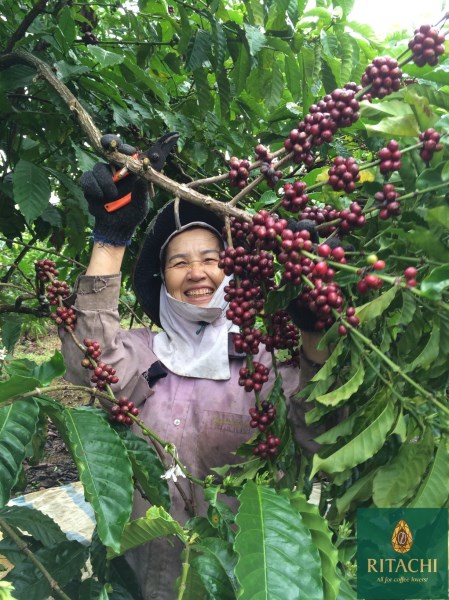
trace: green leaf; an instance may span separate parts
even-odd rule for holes
[[[372,499],[372,491],[373,479],[377,471],[373,470],[353,483],[345,493],[337,499],[335,505],[338,519],[342,518],[351,510],[362,504],[364,501]]]
[[[321,557],[324,598],[327,600],[336,600],[340,584],[337,568],[338,558],[338,552],[332,542],[332,533],[325,518],[321,516],[317,507],[306,500],[305,496],[300,492],[286,492],[291,504],[301,515],[303,521],[310,531],[313,543],[318,550]]]
[[[312,471],[309,478],[312,478],[318,471],[322,470],[328,473],[337,473],[353,467],[364,462],[376,454],[383,445],[396,419],[396,412],[393,404],[386,399],[382,392],[373,399],[372,403],[376,403],[372,414],[367,415],[365,422],[358,433],[354,434],[348,442],[342,446],[337,448],[332,454],[326,454],[326,456],[315,455],[313,459]]]
[[[429,168],[424,170],[419,176],[416,180],[416,189],[425,191],[426,189],[442,183],[445,181],[444,176],[444,169],[448,162],[444,161],[433,168]],[[441,194],[445,194],[449,188],[449,182],[447,188],[442,188],[440,191]]]
[[[266,314],[271,314],[277,311],[285,308],[291,300],[297,297],[300,292],[300,286],[285,285],[280,288],[275,290],[270,291],[267,295],[266,301],[264,307]]]
[[[216,74],[217,83],[218,87],[220,104],[221,118],[225,120],[229,117],[229,110],[231,99],[231,94],[230,83],[225,69],[220,69]]]
[[[378,508],[392,508],[404,505],[407,499],[411,497],[420,483],[433,455],[434,445],[430,428],[427,428],[419,442],[414,439],[402,444],[397,455],[386,465],[379,468],[373,481],[373,501]]]
[[[45,546],[50,547],[67,540],[66,536],[55,521],[45,514],[36,509],[25,506],[5,506],[0,511],[0,518],[10,525],[26,532]]]
[[[234,62],[234,68],[231,77],[234,84],[236,97],[238,97],[242,91],[246,88],[247,78],[251,70],[251,58],[249,53],[245,45],[241,44],[239,47],[239,53],[236,60]]]
[[[321,578],[321,562],[307,526],[285,498],[276,495],[273,489],[248,482],[239,497],[240,505],[236,520],[239,530],[237,534],[234,547],[239,557],[235,571],[240,587],[239,600],[262,598],[273,600],[297,600],[302,597],[311,600],[318,600],[323,598]]]
[[[360,359],[359,365],[355,364],[355,366],[352,370],[352,376],[341,386],[323,395],[317,396],[316,401],[326,406],[334,406],[334,407],[353,396],[364,382],[365,372],[363,363]]]
[[[19,315],[9,315],[7,320],[3,321],[1,332],[1,338],[5,347],[6,347],[7,352],[11,352],[19,339],[21,331],[22,320]]]
[[[176,521],[161,507],[152,507],[147,511],[145,516],[126,524],[118,549],[108,548],[107,553],[107,558],[110,559],[131,549],[148,542],[156,538],[167,536],[176,535],[184,541],[184,533],[180,524]]]
[[[21,87],[29,86],[36,75],[36,70],[32,67],[25,65],[17,64],[0,72],[0,90],[6,91],[15,90]]]
[[[390,289],[383,293],[373,300],[363,305],[356,310],[357,317],[360,319],[361,323],[370,321],[382,315],[392,302],[398,290],[398,286],[392,286]]]
[[[72,16],[69,6],[64,6],[59,13],[58,17],[59,26],[63,34],[66,43],[69,48],[74,41],[76,37],[76,30],[75,23]]]
[[[203,68],[198,68],[193,71],[193,77],[197,93],[198,104],[201,110],[205,112],[210,111],[213,107],[213,99],[209,87],[207,76],[207,71]]]
[[[87,557],[88,549],[77,541],[66,541],[50,548],[42,548],[34,552],[36,557],[45,567],[57,583],[63,587],[73,579],[81,580],[81,571]],[[45,578],[43,573],[30,560],[23,560],[7,575],[14,585],[16,598],[27,598],[31,600],[38,600],[54,597],[49,581]]]
[[[351,80],[351,76],[353,65],[353,47],[351,41],[351,37],[346,33],[338,33],[337,37],[339,44],[339,56],[341,57],[340,78],[340,82],[346,82]]]
[[[382,119],[379,123],[374,125],[366,124],[365,126],[368,133],[376,135],[381,134],[385,135],[389,137],[393,136],[398,137],[406,136],[411,137],[417,137],[421,131],[414,115],[402,115],[395,117],[387,117]]]
[[[36,366],[30,374],[31,377],[38,379],[41,385],[47,385],[53,381],[56,377],[60,377],[64,374],[66,370],[62,353],[56,350],[54,354],[48,361]]]
[[[264,93],[263,97],[266,105],[268,109],[273,109],[278,105],[282,95],[284,84],[281,71],[277,62],[273,61],[270,71],[270,77],[267,78],[266,84],[264,87]]]
[[[185,67],[187,71],[193,71],[204,66],[205,63],[210,60],[210,50],[212,42],[210,33],[202,29],[198,29],[194,37],[189,45],[189,48],[187,54]]]
[[[21,466],[26,454],[26,450],[28,445],[36,431],[39,413],[39,408],[33,399],[27,400],[19,400],[9,405],[0,408],[0,506],[2,507],[8,502],[11,490],[15,483],[20,472]]]
[[[449,206],[439,206],[429,209],[427,212],[426,218],[429,223],[435,222],[447,229],[449,229]]]
[[[443,265],[433,269],[430,273],[421,283],[421,291],[425,296],[434,300],[440,300],[442,297],[442,292],[449,287],[449,265]]]
[[[216,538],[206,538],[199,543],[193,546],[195,554],[191,561],[191,565],[197,572],[201,580],[211,599],[218,598],[221,600],[235,600],[237,591],[237,584],[234,572],[235,566],[237,562],[237,556],[233,553],[231,544],[223,540]]]
[[[313,376],[311,380],[312,382],[319,381],[323,381],[328,379],[331,375],[333,370],[339,363],[339,359],[345,348],[343,337],[339,341],[333,350],[332,353],[318,372]]]
[[[153,448],[149,445],[148,441],[137,436],[129,428],[123,427],[117,431],[127,451],[132,464],[133,474],[146,496],[149,502],[153,505],[161,506],[168,511],[170,507],[170,499],[167,481],[161,478],[165,470],[158,456]]]
[[[44,170],[30,162],[23,160],[19,160],[13,174],[13,182],[14,198],[26,220],[29,223],[33,221],[40,216],[48,204],[51,193],[50,185]]]
[[[248,43],[249,49],[251,56],[256,56],[261,48],[266,44],[266,37],[261,28],[246,24],[245,23],[244,28],[245,32]]]
[[[449,481],[449,458],[446,446],[446,436],[442,436],[433,461],[423,481],[418,489],[408,507],[417,508],[438,508],[444,506],[448,496],[447,481]]]
[[[86,498],[92,505],[95,513],[99,536],[103,543],[115,550],[119,549],[122,532],[131,512],[133,488],[131,464],[124,446],[117,434],[104,417],[102,411],[90,410],[86,408],[75,409],[67,408],[64,413],[64,420],[70,442],[70,448],[79,472],[81,481],[84,487]]]
[[[90,45],[86,47],[88,51],[93,57],[97,62],[96,69],[100,70],[114,65],[121,64],[124,60],[123,54],[119,54],[108,51],[98,46]]]
[[[424,347],[417,357],[411,362],[403,366],[405,372],[414,371],[419,368],[424,369],[428,369],[439,355],[440,343],[440,333],[439,320],[436,315],[434,320],[432,331]]]

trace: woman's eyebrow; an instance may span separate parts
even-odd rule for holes
[[[167,259],[167,263],[175,259],[182,258],[188,258],[190,254],[186,253],[178,253],[171,256]],[[213,248],[209,248],[211,249],[206,249],[199,251],[200,256],[201,255],[205,255],[209,253],[219,253],[220,251],[219,249]]]

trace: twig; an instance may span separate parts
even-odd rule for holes
[[[132,172],[168,191],[172,194],[224,217],[231,215],[250,221],[250,216],[244,211],[236,208],[231,204],[218,201],[209,196],[200,193],[188,188],[185,184],[179,184],[168,177],[151,168],[144,169],[141,161],[117,152],[105,152],[100,143],[101,134],[91,117],[72,93],[60,80],[56,78],[50,67],[40,59],[23,50],[0,56],[0,66],[6,66],[16,64],[31,64],[38,72],[41,77],[54,88],[73,113],[97,153],[107,158],[111,163],[127,168]]]
[[[185,558],[182,564],[182,571],[181,578],[178,595],[177,600],[183,600],[186,587],[187,578],[190,566],[189,559],[191,546],[189,542],[185,548]]]
[[[31,248],[33,246],[26,244],[18,255],[6,274],[2,277],[1,282],[4,283],[8,282],[14,272],[18,267],[21,261]],[[34,235],[31,240],[30,244],[33,244],[36,240],[39,235],[35,234]]]
[[[15,531],[12,527],[7,524],[5,520],[0,518],[0,528],[7,536],[11,538],[18,547],[27,557],[41,572],[49,584],[54,593],[64,600],[71,600],[70,597],[65,594],[59,585],[42,563],[28,547],[28,546]]]
[[[23,19],[20,25],[12,35],[10,39],[5,48],[4,52],[7,53],[11,52],[17,42],[25,36],[26,32],[35,19],[44,9],[48,1],[49,0],[39,0],[31,9],[27,15]]]

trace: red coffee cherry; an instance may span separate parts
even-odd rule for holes
[[[371,97],[382,98],[400,89],[401,83],[402,72],[398,65],[398,61],[388,56],[384,57],[377,57],[368,65],[362,78],[362,84],[364,87],[371,85],[370,93]]]
[[[409,42],[408,47],[412,50],[413,56],[413,60],[417,66],[421,67],[427,64],[434,67],[438,62],[439,56],[443,55],[445,51],[444,43],[445,41],[445,36],[437,29],[426,24],[420,26],[415,32],[414,38]]]

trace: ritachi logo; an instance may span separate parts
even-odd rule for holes
[[[410,551],[412,547],[413,543],[413,537],[409,526],[408,526],[407,522],[401,519],[395,527],[393,532],[391,541],[393,549],[398,553],[404,554]]]

